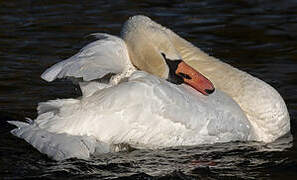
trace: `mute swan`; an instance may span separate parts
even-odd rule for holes
[[[45,71],[41,77],[49,82],[58,78],[73,77],[82,80],[79,84],[82,91],[82,97],[75,99],[60,99],[39,103],[38,108],[38,117],[33,121],[29,119],[28,123],[16,121],[8,121],[18,127],[10,132],[16,136],[22,138],[31,144],[41,152],[56,160],[60,160],[72,157],[83,158],[89,158],[91,154],[108,152],[118,150],[117,144],[128,144],[133,147],[140,148],[159,148],[171,146],[190,145],[238,140],[254,140],[266,142],[271,142],[290,131],[290,122],[288,113],[285,103],[277,91],[264,82],[217,59],[208,55],[170,30],[153,21],[149,18],[141,15],[132,17],[124,24],[121,34],[121,38],[106,34],[94,34],[99,40],[91,43],[85,47],[78,53],[66,60],[60,62]],[[104,84],[103,79],[110,80]]]

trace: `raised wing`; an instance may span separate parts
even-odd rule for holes
[[[117,74],[122,72],[128,62],[130,62],[127,48],[125,42],[121,38],[106,34],[98,33],[93,35],[100,40],[98,40],[91,43],[82,48],[78,53],[71,57],[54,65],[45,71],[41,76],[45,80],[50,82],[58,78],[73,77],[77,78],[81,78],[85,81],[90,81],[95,79],[99,79],[108,74]]]

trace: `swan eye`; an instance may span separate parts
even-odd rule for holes
[[[188,75],[183,73],[179,73],[178,75],[185,79],[187,79],[191,80],[192,78]]]

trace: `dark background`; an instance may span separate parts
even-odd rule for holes
[[[285,0],[281,1],[269,0],[217,0],[189,1],[185,0],[165,1],[124,0],[114,1],[92,1],[48,0],[30,1],[10,0],[0,2],[0,177],[7,178],[57,178],[123,178],[176,178],[229,178],[256,179],[260,178],[285,179],[293,179],[297,177],[296,133],[297,95],[297,5],[296,0]],[[23,141],[12,136],[9,132],[13,127],[7,124],[6,120],[25,120],[25,116],[35,119],[37,103],[51,99],[74,97],[79,96],[79,91],[70,81],[59,81],[51,83],[47,83],[40,78],[40,74],[51,65],[74,54],[88,42],[87,35],[96,32],[104,32],[118,36],[122,25],[129,16],[143,14],[172,29],[180,35],[210,54],[269,83],[279,91],[287,104],[291,118],[291,126],[293,137],[293,141],[281,140],[269,145],[258,143],[230,143],[192,147],[171,148],[162,150],[138,150],[128,153],[120,153],[108,154],[86,161],[73,159],[61,162],[53,162]],[[216,166],[200,165],[191,162],[196,161],[216,162]],[[286,149],[281,151],[277,149]]]

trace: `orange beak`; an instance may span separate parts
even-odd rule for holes
[[[213,84],[212,84],[210,80],[209,80],[204,76],[193,68],[185,63],[183,60],[182,62],[178,64],[178,66],[175,72],[177,75],[183,78],[184,82],[188,84],[195,89],[205,95],[208,95],[214,92],[215,89]]]

